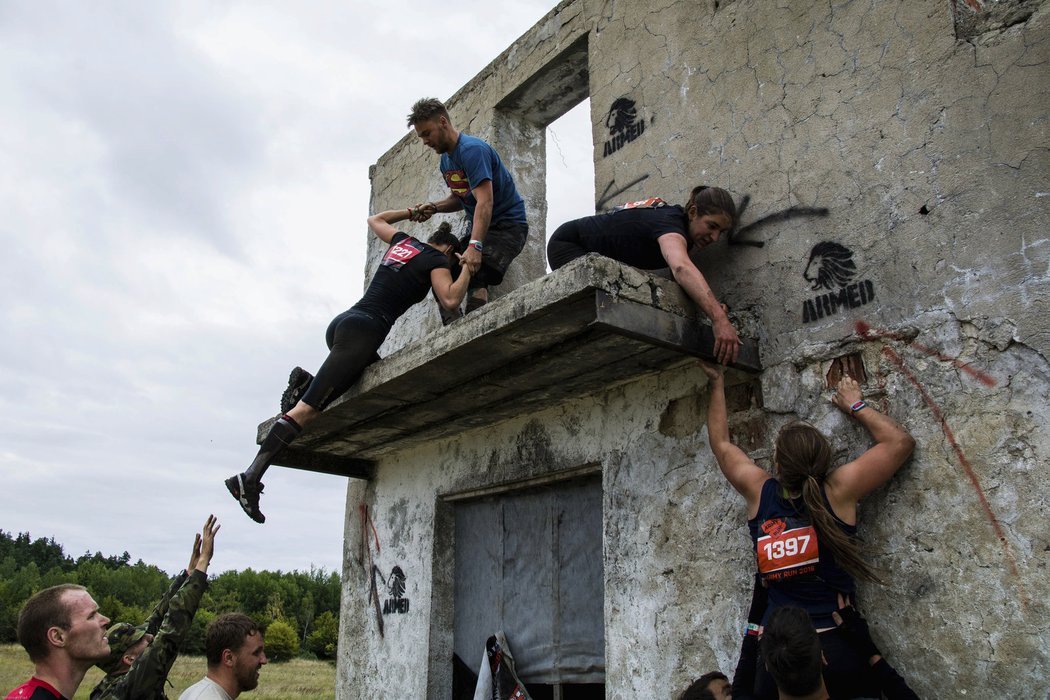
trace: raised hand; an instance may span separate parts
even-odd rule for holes
[[[858,382],[848,375],[844,375],[840,381],[832,397],[832,402],[847,414],[852,414],[851,406],[862,399],[862,393]]]
[[[195,539],[189,563],[186,569],[187,574],[191,574],[196,569],[201,553],[201,543],[202,539],[200,533],[195,533]]]
[[[202,533],[199,535],[201,539],[200,556],[195,569],[206,573],[209,564],[214,552],[214,544],[215,536],[220,528],[214,515],[209,515],[202,529]]]

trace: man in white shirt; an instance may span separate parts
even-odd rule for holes
[[[179,700],[234,700],[243,692],[252,690],[258,686],[261,667],[268,662],[265,652],[263,633],[252,619],[242,613],[228,613],[219,616],[209,624],[206,635],[206,653],[208,668],[206,676],[200,681],[187,689],[179,696]]]

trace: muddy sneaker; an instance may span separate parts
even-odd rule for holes
[[[244,481],[243,474],[238,474],[225,480],[226,486],[231,494],[238,502],[246,514],[255,521],[261,523],[265,523],[265,517],[259,509],[259,499],[264,487],[261,482],[256,484]]]
[[[292,409],[299,401],[308,388],[314,377],[308,372],[300,367],[295,367],[290,374],[287,388],[282,395],[280,405],[282,413],[286,413]]]

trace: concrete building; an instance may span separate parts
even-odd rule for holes
[[[733,438],[765,467],[776,430],[788,420],[807,419],[831,436],[841,462],[869,447],[869,437],[829,403],[828,385],[846,368],[863,377],[867,397],[909,427],[919,446],[892,482],[861,505],[860,534],[887,584],[860,586],[861,604],[885,653],[922,697],[1047,697],[1050,644],[1047,628],[1050,475],[1047,209],[1050,202],[1050,1],[943,0],[824,2],[757,0],[614,2],[565,0],[447,101],[457,127],[492,142],[512,169],[528,206],[532,235],[493,304],[444,329],[432,301],[417,307],[395,327],[378,363],[287,452],[285,465],[348,475],[344,581],[338,673],[339,698],[451,698],[454,652],[476,672],[486,636],[503,629],[525,680],[552,687],[551,697],[670,698],[707,669],[733,670],[754,567],[743,502],[723,479],[706,443],[707,379],[692,359],[710,344],[703,321],[673,281],[592,256],[544,276],[545,126],[590,96],[597,210],[654,194],[679,203],[695,184],[717,184],[747,203],[735,241],[702,250],[697,261],[750,343],[740,370],[729,375]],[[409,132],[372,167],[373,211],[445,196],[435,157]],[[374,241],[367,265],[371,274],[382,251]]]

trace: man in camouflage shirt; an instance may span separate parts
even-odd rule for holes
[[[201,534],[197,534],[189,565],[185,571],[176,576],[168,590],[146,622],[137,627],[127,623],[117,623],[108,630],[111,650],[110,656],[96,665],[108,673],[90,693],[91,700],[166,700],[164,689],[167,677],[187,634],[207,584],[207,569],[214,551],[214,537],[219,528],[213,515],[208,517]]]

